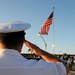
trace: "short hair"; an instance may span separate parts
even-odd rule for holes
[[[9,48],[18,47],[18,45],[23,44],[24,39],[25,37],[24,38],[25,32],[23,31],[19,31],[21,32],[17,32],[7,33],[0,33],[0,40],[3,45],[5,45],[6,48]]]

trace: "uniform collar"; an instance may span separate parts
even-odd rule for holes
[[[8,54],[13,55],[17,55],[18,56],[19,55],[20,57],[20,54],[17,50],[13,49],[0,49],[0,55],[4,55]]]

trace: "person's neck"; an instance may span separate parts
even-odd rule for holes
[[[10,49],[6,47],[0,43],[0,47],[1,51],[3,49]],[[17,50],[20,54],[21,50],[20,48],[19,48],[9,48],[12,49]]]
[[[5,46],[0,43],[0,49],[5,49]]]

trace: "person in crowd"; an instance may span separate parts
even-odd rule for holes
[[[60,59],[67,65],[68,57],[68,56],[65,52],[61,57]]]
[[[70,69],[71,71],[74,65],[74,60],[73,56],[70,56],[68,60],[68,65]]]
[[[3,75],[66,75],[67,72],[68,74],[68,69],[66,65],[59,59],[53,55],[45,51],[34,44],[30,42],[25,39],[26,30],[30,28],[32,26],[29,23],[21,21],[15,21],[13,22],[1,23],[0,26],[0,74]],[[23,57],[20,52],[22,51],[23,44],[24,44],[35,54],[41,57],[43,58],[39,60],[29,59],[31,60],[29,60]]]

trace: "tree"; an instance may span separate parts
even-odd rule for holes
[[[32,53],[31,49],[27,49],[29,50],[27,51]]]

